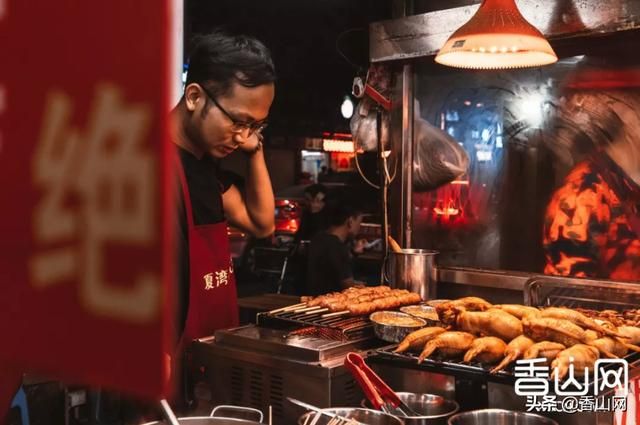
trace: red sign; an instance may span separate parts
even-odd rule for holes
[[[0,70],[0,288],[0,362],[71,382],[105,387],[155,399],[163,393],[163,351],[167,343],[166,320],[170,316],[162,299],[170,274],[168,205],[170,201],[166,183],[166,115],[169,108],[169,2],[153,0],[119,0],[100,2],[77,0],[0,0],[0,51],[4,60]]]

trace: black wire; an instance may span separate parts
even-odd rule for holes
[[[339,44],[343,37],[350,33],[359,32],[363,32],[366,30],[363,28],[353,28],[344,31],[337,36],[335,44],[335,48],[338,54],[350,65],[357,70],[358,73],[361,73],[363,71],[363,67],[352,62],[343,52],[340,48]]]

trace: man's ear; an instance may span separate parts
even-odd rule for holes
[[[191,83],[185,88],[185,92],[184,96],[185,100],[185,104],[188,111],[192,112],[195,111],[198,102],[202,100],[203,96],[202,88],[196,83]]]

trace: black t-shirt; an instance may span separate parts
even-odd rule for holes
[[[325,232],[321,232],[312,238],[309,248],[307,279],[308,286],[306,291],[308,295],[319,295],[329,292],[342,290],[342,282],[346,279],[352,278],[351,254],[348,245],[344,243],[335,235]]]
[[[327,228],[328,222],[327,215],[324,209],[317,213],[312,213],[308,210],[303,213],[300,222],[300,226],[295,236],[295,241],[306,240],[310,240],[317,234]]]
[[[200,160],[182,147],[176,146],[177,151],[184,170],[191,199],[193,216],[195,225],[215,224],[225,220],[222,199],[222,195],[231,185],[233,174],[220,170],[218,162],[208,155],[204,155]],[[188,310],[190,281],[188,231],[185,206],[177,169],[175,171],[178,192],[176,197],[177,205],[177,227],[176,246],[177,266],[176,270],[178,282],[177,293],[178,298],[176,335],[181,335],[184,329]]]

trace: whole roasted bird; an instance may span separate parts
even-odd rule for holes
[[[469,350],[465,353],[464,362],[470,363],[468,362],[476,361],[482,363],[492,364],[497,362],[504,357],[505,350],[507,349],[507,345],[504,341],[496,337],[490,336],[488,337],[482,337],[474,340]]]
[[[487,336],[493,336],[509,341],[524,333],[521,321],[507,312],[496,309],[482,312],[477,312],[463,311],[458,313],[456,320],[457,329],[475,334]]]
[[[424,348],[419,357],[418,363],[420,363],[426,358],[432,355],[437,350],[442,355],[446,357],[456,357],[461,355],[467,351],[471,346],[475,338],[472,334],[466,332],[452,331],[447,331],[438,335],[426,343]]]
[[[424,348],[425,344],[430,340],[440,334],[445,332],[445,329],[441,327],[426,327],[411,333],[405,337],[393,352],[400,353],[404,352],[408,350],[416,350]]]
[[[524,335],[521,335],[510,341],[506,348],[504,357],[500,363],[496,367],[491,370],[491,373],[495,373],[506,368],[508,365],[522,357],[525,353],[534,343],[534,341]]]
[[[546,317],[540,317],[526,316],[522,321],[525,335],[538,342],[543,341],[551,341],[560,343],[568,347],[576,344],[587,343],[588,339],[583,329],[569,320]]]
[[[540,311],[540,316],[544,317],[568,320],[569,321],[585,329],[591,329],[603,335],[612,336],[621,336],[618,332],[607,328],[599,324],[594,320],[579,312],[568,308],[560,307],[549,307]]]
[[[581,344],[577,344],[560,352],[552,362],[551,367],[552,368],[551,379],[563,380],[569,370],[570,363],[573,363],[575,374],[576,376],[580,376],[584,375],[586,369],[593,370],[596,361],[599,357],[598,349],[592,346]]]
[[[538,308],[516,304],[504,304],[500,305],[494,305],[493,308],[501,309],[514,316],[520,319],[526,316],[531,315],[537,315],[541,312]]]
[[[618,329],[618,333],[620,333],[622,337],[626,339],[630,344],[640,345],[640,327],[630,326],[619,326]]]
[[[462,311],[485,311],[493,307],[490,303],[483,299],[478,297],[464,297],[459,299],[446,302],[439,304],[435,307],[440,321],[447,325],[453,325],[458,314]]]
[[[523,359],[530,359],[545,358],[548,363],[552,362],[557,356],[560,352],[566,349],[566,347],[560,343],[548,341],[542,341],[532,345],[532,346],[527,349],[523,356]]]

